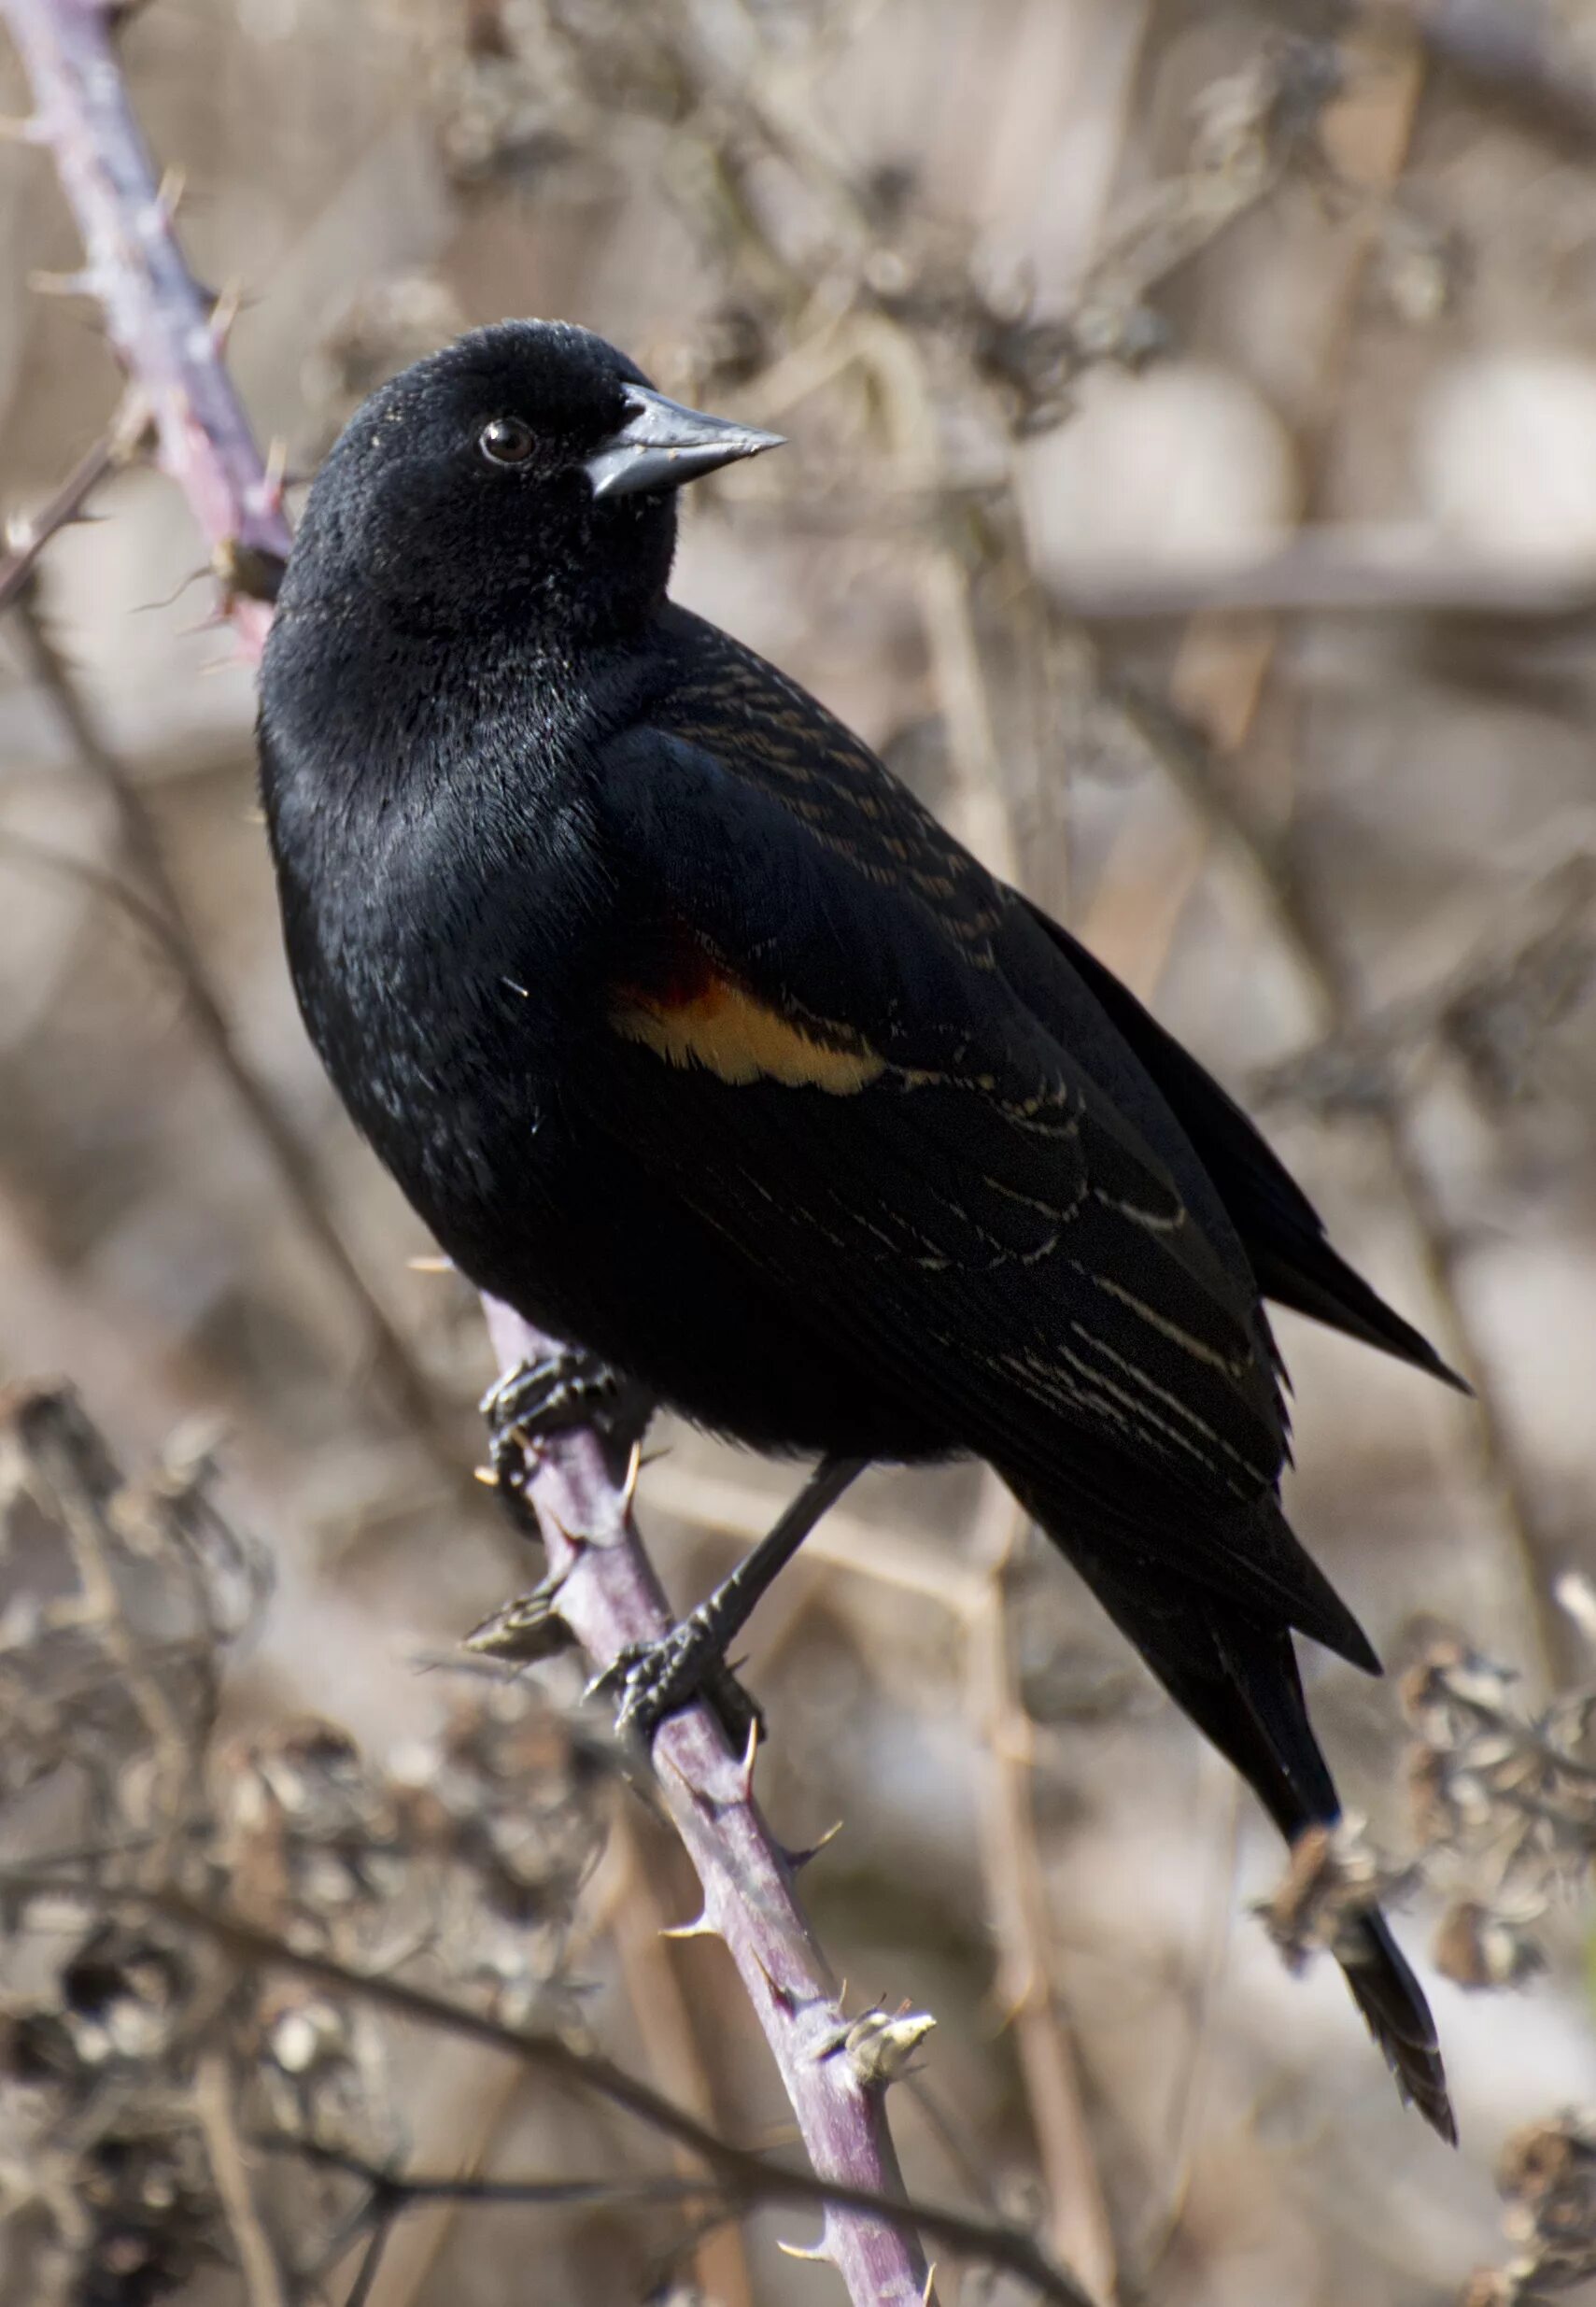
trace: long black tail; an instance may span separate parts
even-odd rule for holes
[[[1308,1720],[1291,1635],[1234,1617],[1194,1587],[1161,1578],[1131,1581],[1117,1564],[1105,1565],[1054,1529],[1051,1532],[1087,1578],[1108,1611],[1186,1714],[1252,1787],[1289,1842],[1310,1824],[1331,1824],[1340,1816],[1336,1790]],[[1342,1962],[1350,1990],[1406,2100],[1448,2144],[1456,2144],[1456,2128],[1434,2025],[1425,1998],[1379,1911],[1371,1909],[1359,1925],[1360,1949]]]

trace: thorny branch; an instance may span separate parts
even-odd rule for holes
[[[51,149],[83,235],[88,262],[80,285],[101,302],[115,347],[152,411],[161,464],[183,488],[209,543],[241,643],[255,655],[264,638],[275,575],[290,546],[278,484],[261,463],[221,362],[209,313],[184,262],[148,154],[134,120],[109,35],[114,11],[101,0],[5,0],[5,12],[28,69],[36,106],[32,134]],[[819,2178],[801,2198],[826,2204],[821,2255],[833,2260],[855,2301],[904,2307],[930,2298],[930,2276],[907,2222],[881,2217],[877,2204],[902,2194],[883,2107],[887,2073],[848,2054],[849,2031],[830,1975],[793,1896],[791,1874],[752,1803],[750,1762],[731,1757],[708,1710],[695,1705],[663,1726],[653,1749],[660,1786],[705,1888],[702,1926],[726,1939],[778,2061]],[[545,1534],[560,1614],[598,1666],[669,1624],[663,1599],[631,1522],[625,1468],[610,1464],[597,1437],[582,1433],[551,1448],[531,1474],[527,1493]],[[506,1366],[540,1344],[504,1309],[490,1309],[490,1326]],[[1056,2299],[1084,2298],[1022,2240],[1015,2246]]]
[[[696,1929],[723,1937],[771,2048],[816,2171],[826,2178],[848,2176],[877,2198],[901,2193],[879,2084],[844,2053],[849,2031],[833,1978],[794,1895],[791,1868],[764,1826],[751,1791],[754,1753],[735,1759],[708,1708],[696,1705],[669,1719],[656,1734],[652,1752],[659,1790],[700,1879],[705,1901]],[[610,1461],[598,1437],[586,1432],[547,1444],[527,1489],[543,1529],[558,1614],[591,1661],[602,1664],[667,1631],[670,1615],[631,1520],[628,1469]],[[827,2212],[821,2255],[832,2258],[855,2299],[906,2303],[927,2297],[928,2274],[899,2229],[833,2209]],[[501,1366],[513,1367],[543,1344],[508,1309],[489,1303],[489,1323]]]

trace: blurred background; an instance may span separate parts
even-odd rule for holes
[[[464,327],[511,314],[567,316],[623,344],[667,390],[785,432],[783,454],[690,492],[676,590],[812,686],[996,867],[1066,918],[1260,1117],[1352,1257],[1477,1385],[1474,1406],[1282,1314],[1297,1406],[1292,1517],[1394,1668],[1382,1685],[1306,1656],[1314,1714],[1435,2002],[1464,2139],[1454,2158],[1403,2112],[1327,1957],[1292,1978],[1253,1909],[1279,1882],[1279,1847],[1074,1583],[974,1469],[874,1476],[827,1523],[753,1624],[746,1677],[770,1719],[761,1793],[788,1843],[842,1825],[803,1884],[853,2007],[907,2000],[939,2023],[894,2124],[918,2192],[1035,2222],[1103,2299],[1192,2307],[1508,2307],[1596,2272],[1591,1915],[1596,1494],[1596,7],[1522,0],[1386,7],[1123,0],[148,0],[120,35],[134,102],[161,163],[184,172],[179,228],[199,277],[239,304],[230,359],[256,426],[302,477],[376,380]],[[514,2016],[554,2015],[743,2142],[787,2136],[785,2102],[722,1949],[657,1936],[696,1911],[685,1862],[613,1769],[569,1660],[509,1682],[459,1646],[538,1565],[470,1478],[489,1359],[479,1316],[341,1117],[292,1008],[253,789],[250,693],[178,492],[135,460],[112,472],[0,626],[0,1848],[9,1861],[179,1838],[301,1943],[398,1964]],[[266,2125],[366,2162],[516,2175],[671,2169],[660,2143],[470,2045],[420,2037],[301,1982],[239,2005],[180,1940],[33,1915],[7,1955],[0,2028],[0,2298],[345,2301],[360,2253],[359,2175],[272,2157],[241,2226],[233,2142]],[[780,2255],[801,2214],[699,2233],[679,2209],[418,2206],[395,2229],[368,2291],[373,2307],[829,2301],[836,2277]],[[36,292],[80,260],[48,154],[0,147],[0,472],[7,512],[34,510],[114,422],[121,388],[92,306]],[[655,1434],[641,1518],[673,1599],[695,1600],[770,1518],[789,1481],[683,1431]],[[1022,2289],[952,2265],[944,2298],[1009,2303]],[[0,111],[27,110],[8,50]]]

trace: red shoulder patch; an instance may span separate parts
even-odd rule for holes
[[[712,960],[693,940],[684,937],[672,951],[667,965],[647,985],[622,984],[613,990],[610,1023],[622,1037],[648,1048],[675,1067],[702,1069],[729,1083],[745,1084],[763,1079],[842,1096],[856,1093],[883,1071],[885,1061],[847,1027],[791,1021]]]

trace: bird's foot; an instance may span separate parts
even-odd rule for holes
[[[588,1695],[618,1695],[615,1728],[621,1736],[637,1738],[646,1749],[666,1717],[701,1697],[714,1713],[734,1752],[745,1753],[751,1738],[764,1730],[763,1713],[737,1678],[724,1654],[720,1632],[711,1617],[696,1611],[653,1643],[629,1645],[589,1686]]]
[[[541,1443],[581,1427],[595,1428],[608,1438],[620,1440],[641,1432],[646,1422],[646,1408],[637,1388],[601,1359],[581,1348],[562,1347],[524,1362],[500,1379],[478,1405],[487,1423],[491,1470],[501,1495],[517,1521],[530,1518],[524,1493],[530,1465]]]

